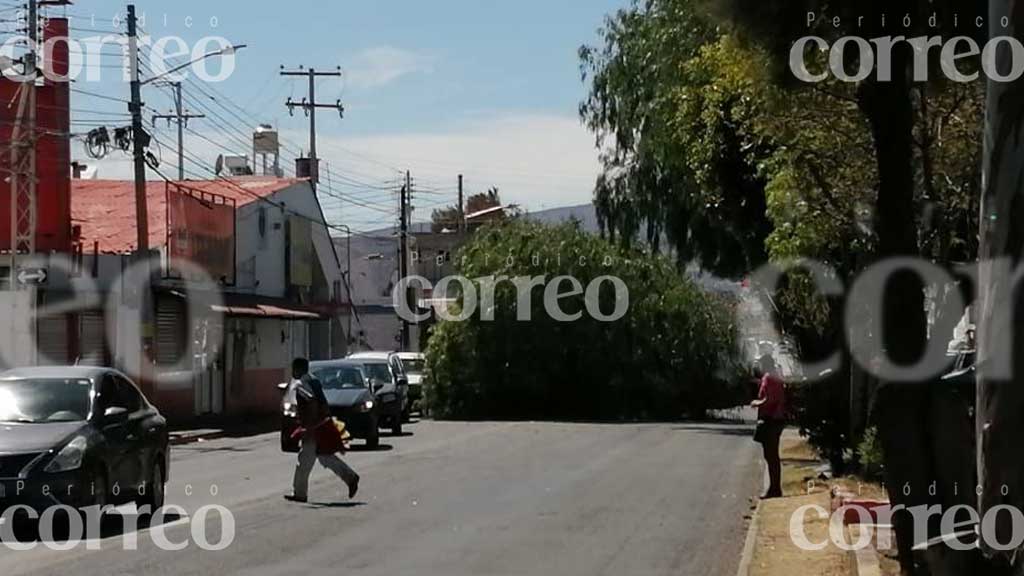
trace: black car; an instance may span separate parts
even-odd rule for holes
[[[345,423],[346,428],[353,437],[366,440],[367,447],[374,448],[379,447],[379,429],[380,407],[359,364],[342,360],[310,363],[310,374],[321,382],[332,416]],[[299,451],[299,443],[290,436],[297,426],[294,392],[294,386],[287,386],[282,406],[282,449],[289,452]]]
[[[39,511],[54,505],[67,505],[78,508],[133,502],[151,506],[153,511],[163,506],[164,488],[169,472],[169,436],[166,421],[126,376],[113,369],[84,367],[20,368],[0,374],[0,511],[21,504]]]

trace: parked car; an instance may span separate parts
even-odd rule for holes
[[[362,365],[364,373],[372,382],[372,388],[376,399],[380,404],[381,425],[390,429],[394,435],[400,435],[402,431],[403,417],[408,405],[408,396],[409,382],[401,360],[395,352],[363,352],[350,355],[347,359]]]
[[[408,379],[409,386],[408,397],[408,405],[404,416],[407,422],[410,415],[413,410],[419,410],[423,415],[423,409],[421,405],[423,397],[423,389],[425,373],[425,357],[423,353],[405,352],[401,352],[397,354],[401,360]]]
[[[129,378],[116,370],[91,367],[50,367],[18,369],[0,373],[0,512],[21,504],[39,511],[54,505],[67,505],[78,508],[135,502],[157,510],[164,505],[164,488],[169,476],[169,435],[166,420]]]
[[[332,416],[345,423],[346,428],[353,437],[365,440],[368,448],[375,448],[379,446],[379,429],[380,407],[369,384],[369,380],[364,374],[362,364],[345,360],[311,362],[310,373],[321,382]],[[295,401],[294,383],[284,385],[285,392],[282,402],[282,415],[281,440],[282,450],[288,452],[298,452],[300,448],[298,440],[292,438],[292,434],[298,425]]]

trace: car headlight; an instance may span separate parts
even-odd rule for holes
[[[87,439],[83,436],[78,436],[66,445],[46,467],[44,472],[55,473],[77,470],[81,467],[87,444]]]
[[[297,409],[295,405],[289,402],[285,402],[283,405],[283,415],[287,417],[291,417],[293,418],[297,417]]]
[[[359,411],[364,413],[368,412],[372,410],[374,406],[374,402],[371,400],[367,400],[359,406]]]

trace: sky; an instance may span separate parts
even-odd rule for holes
[[[185,83],[186,105],[194,114],[213,111],[219,115],[191,121],[185,139],[193,178],[209,172],[219,153],[247,154],[247,135],[257,122],[275,124],[289,145],[282,162],[290,166],[297,151],[308,147],[308,121],[300,110],[290,117],[284,101],[306,97],[307,80],[279,76],[280,67],[312,66],[320,70],[342,69],[342,78],[323,78],[317,82],[317,101],[345,103],[345,119],[329,109],[318,112],[318,150],[329,171],[320,184],[331,192],[323,200],[330,219],[364,231],[393,225],[397,217],[395,184],[404,170],[410,170],[415,183],[415,220],[429,219],[431,209],[454,201],[458,173],[465,174],[467,195],[497,186],[504,200],[532,211],[590,202],[599,164],[593,136],[581,126],[577,110],[586,88],[580,77],[577,49],[594,41],[605,16],[626,4],[627,0],[523,0],[497,3],[477,0],[376,0],[371,2],[295,0],[290,2],[235,0],[137,0],[143,31],[154,39],[179,35],[197,55],[212,51],[196,46],[203,37],[219,36],[248,47],[236,54],[234,71],[224,82],[204,83],[193,72]],[[126,123],[124,98],[130,93],[118,67],[122,60],[110,46],[85,69],[100,78],[75,82],[72,106],[75,132]],[[72,18],[72,38],[83,39],[123,30],[124,3],[107,0],[78,0],[66,11]],[[176,131],[164,121],[152,127],[158,143],[154,148],[165,174],[176,175]],[[115,150],[99,163],[101,178],[126,178],[131,176],[130,158]],[[144,87],[147,116],[172,108],[170,89],[151,85]],[[219,73],[220,57],[205,61],[211,74]],[[73,156],[86,159],[82,142],[73,143]],[[0,16],[12,0],[0,0]],[[167,67],[192,59],[182,55]]]

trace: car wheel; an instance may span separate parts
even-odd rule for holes
[[[165,476],[163,466],[160,458],[156,458],[153,463],[151,471],[147,481],[146,490],[146,494],[137,501],[138,506],[149,506],[151,514],[155,513],[163,507],[165,502]]]

